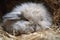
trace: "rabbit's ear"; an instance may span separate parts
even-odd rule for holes
[[[19,12],[14,13],[16,12],[12,12],[10,13],[9,13],[5,15],[2,17],[4,21],[5,19],[8,20],[20,19],[19,15],[22,15],[17,13]]]

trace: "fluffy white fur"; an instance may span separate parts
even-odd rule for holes
[[[43,4],[44,3],[24,3],[15,7],[14,8],[10,13],[8,13],[4,16],[3,17],[3,18],[6,23],[7,20],[19,19],[21,18],[17,15],[22,15],[28,20],[30,21],[28,22],[33,22],[33,24],[38,25],[38,29],[36,25],[37,30],[41,27],[44,29],[49,28],[52,24],[52,18],[51,18],[49,13],[46,8]],[[24,29],[29,28],[31,29],[28,29],[28,30],[32,30],[33,28],[34,27],[31,28],[30,27],[32,26],[27,27],[26,25],[25,27],[25,22],[24,20],[21,24],[21,21],[17,21],[17,23],[16,21],[12,27],[12,28],[17,30],[24,31],[28,31]],[[17,25],[17,26],[16,27],[16,25]],[[7,27],[6,26],[6,28],[7,28]],[[23,30],[21,30],[21,29],[22,29]],[[29,31],[29,32],[30,32],[31,31]],[[5,21],[5,20],[6,20],[6,21]]]
[[[14,29],[15,30],[19,31],[21,33],[30,33],[34,31],[33,27],[34,29],[34,27],[30,22],[26,21],[22,21],[24,20],[20,21],[15,22],[17,23],[12,24],[12,25]]]

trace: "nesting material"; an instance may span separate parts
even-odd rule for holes
[[[51,30],[44,30],[42,31],[29,34],[25,34],[18,36],[14,36],[9,34],[4,31],[1,31],[0,29],[0,40],[60,40],[60,32],[58,32]]]

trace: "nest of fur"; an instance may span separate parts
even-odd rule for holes
[[[60,31],[59,30],[55,30],[51,29],[43,30],[36,32],[28,34],[24,34],[17,36],[11,35],[8,33],[2,30],[2,28],[0,28],[0,40],[60,40]]]
[[[8,33],[4,31],[3,30],[1,26],[0,29],[0,40],[60,40],[60,0],[44,0],[44,1],[48,6],[50,9],[48,10],[51,10],[51,14],[53,15],[53,19],[54,25],[52,25],[52,28],[45,30],[43,30],[36,32],[28,34],[25,34],[17,36],[11,35]]]

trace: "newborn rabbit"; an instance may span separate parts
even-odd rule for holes
[[[47,8],[43,4],[43,3],[30,3],[29,1],[28,3],[22,3],[21,5],[17,5],[16,7],[14,7],[14,9],[10,13],[8,13],[7,14],[3,16],[3,23],[7,23],[8,22],[9,23],[9,21],[8,20],[12,20],[12,21],[15,20],[15,22],[13,22],[12,25],[11,22],[10,22],[11,25],[6,24],[6,25],[4,24],[5,25],[4,28],[6,31],[8,31],[8,32],[11,31],[11,29],[14,30],[18,32],[19,31],[19,33],[30,33],[35,31],[40,30],[41,27],[42,28],[45,29],[50,27],[52,25],[52,19],[51,16],[47,10]],[[6,25],[8,25],[7,27]],[[29,25],[29,24],[31,24]],[[24,21],[23,21],[24,20]]]

